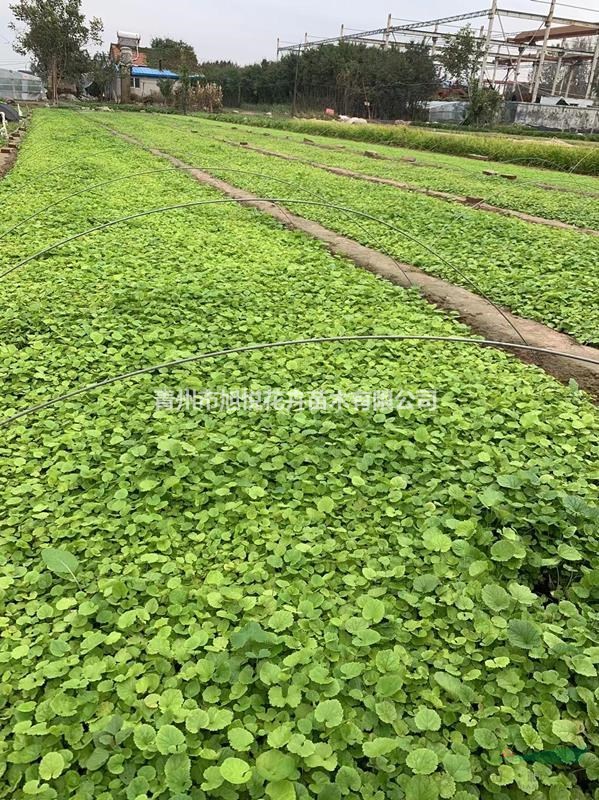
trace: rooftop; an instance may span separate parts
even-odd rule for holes
[[[178,74],[170,70],[162,70],[145,66],[132,66],[131,71],[132,77],[140,77],[160,79],[171,79],[176,80],[179,76]]]

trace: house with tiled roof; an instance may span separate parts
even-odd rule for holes
[[[134,101],[141,100],[145,97],[160,94],[159,81],[164,80],[171,80],[175,83],[179,76],[174,71],[162,68],[162,63],[156,52],[151,48],[140,47],[141,36],[138,34],[119,31],[117,35],[117,42],[110,43],[109,56],[110,60],[117,67],[126,67],[130,76],[129,87],[123,85],[123,81],[128,78],[121,73],[115,79],[112,89],[112,99],[118,102],[126,102],[130,99]]]

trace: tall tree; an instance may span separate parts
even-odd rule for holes
[[[197,57],[193,46],[181,40],[175,40],[168,38],[164,38],[154,37],[151,41],[151,46],[152,52],[150,55],[151,66],[158,67],[161,63],[162,69],[176,70],[182,62],[194,71],[197,66]]]
[[[19,0],[9,7],[15,19],[9,26],[16,34],[15,51],[22,55],[31,55],[35,72],[48,82],[51,100],[56,101],[60,82],[65,79],[77,79],[86,69],[89,64],[89,55],[86,48],[89,42],[101,44],[102,21],[94,17],[88,23],[81,9],[81,0]]]
[[[92,81],[91,85],[88,89],[89,92],[100,98],[104,98],[108,91],[111,84],[118,74],[115,65],[105,53],[101,52],[96,52],[90,60],[87,70],[89,79]]]
[[[471,27],[467,25],[459,30],[455,37],[440,53],[439,58],[447,76],[454,79],[467,87],[472,83],[480,68],[484,51],[484,46],[476,36]]]
[[[165,78],[157,81],[158,88],[162,97],[167,105],[171,101],[173,94],[173,86],[174,88],[173,80],[169,78]]]
[[[175,91],[179,108],[183,114],[187,114],[189,103],[190,93],[192,85],[192,82],[187,64],[183,63],[178,68],[179,79],[177,88]]]
[[[569,96],[584,97],[590,77],[591,63],[589,59],[572,60],[572,53],[569,58],[563,65],[557,78],[556,92],[564,94],[567,87]],[[593,51],[597,40],[593,37],[582,37],[564,41],[563,48],[564,55],[568,57],[568,50],[575,49]],[[545,63],[541,80],[541,86],[548,94],[552,90],[557,68],[557,61]],[[599,94],[599,69],[595,75],[593,90],[593,95]]]

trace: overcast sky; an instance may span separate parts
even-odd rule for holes
[[[242,64],[275,57],[277,36],[284,42],[294,43],[302,40],[305,32],[313,39],[337,35],[342,22],[348,28],[369,29],[385,26],[388,12],[400,18],[427,20],[482,9],[491,4],[489,0],[422,0],[418,3],[395,3],[385,0],[308,0],[292,4],[277,0],[225,0],[206,2],[199,0],[170,0],[166,2],[154,2],[146,0],[83,0],[83,7],[88,16],[98,16],[103,20],[106,49],[118,30],[141,33],[142,45],[148,45],[153,35],[185,40],[193,45],[200,60],[230,59]],[[0,66],[15,69],[27,66],[27,60],[15,54],[11,47],[14,34],[7,27],[11,17],[6,0],[0,0]],[[565,17],[594,20],[599,17],[599,0],[565,0],[556,12]],[[547,8],[546,0],[501,0],[500,6],[543,13]],[[510,30],[537,26],[510,20]],[[584,7],[587,11],[573,9],[573,5]]]

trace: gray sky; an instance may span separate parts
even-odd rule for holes
[[[222,0],[218,3],[199,0],[170,0],[166,2],[154,2],[146,0],[83,0],[83,8],[88,16],[99,16],[104,22],[105,48],[115,37],[117,29],[141,33],[143,45],[148,45],[154,35],[186,40],[194,46],[199,60],[229,59],[242,64],[275,57],[277,36],[284,42],[294,43],[302,40],[305,32],[312,38],[337,35],[342,22],[349,28],[368,29],[385,26],[388,12],[400,18],[425,20],[482,9],[490,5],[490,0],[424,0],[418,3],[392,2],[388,0],[371,0],[367,3],[357,0],[305,0],[300,3],[289,4],[275,0]],[[0,67],[16,69],[26,66],[28,61],[14,53],[10,45],[14,35],[7,29],[11,15],[6,1],[0,0]],[[560,16],[593,20],[599,18],[599,0],[565,0],[556,11]],[[500,0],[499,6],[542,13],[549,7],[542,0]],[[510,30],[537,27],[528,23],[510,20]],[[572,5],[586,7],[588,11],[573,9]]]

